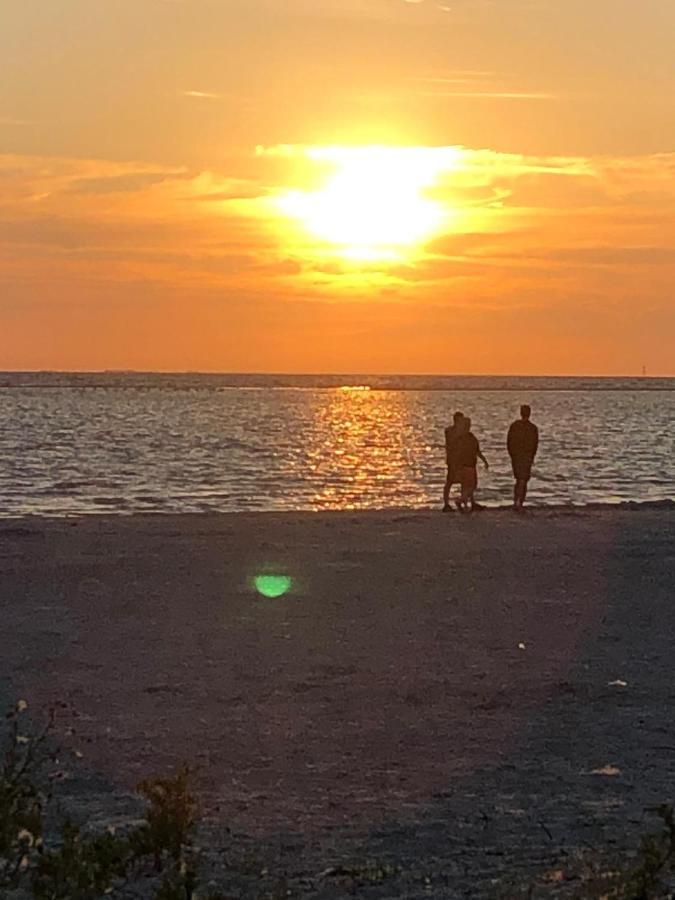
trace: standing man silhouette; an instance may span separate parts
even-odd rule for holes
[[[459,482],[456,463],[456,452],[458,440],[462,433],[462,425],[464,417],[461,411],[456,411],[453,416],[453,426],[448,426],[445,430],[445,439],[447,472],[446,481],[444,487],[443,496],[444,502],[443,511],[447,512],[451,510],[450,501],[450,492],[452,485]]]
[[[523,509],[532,467],[538,449],[539,437],[538,428],[530,421],[531,407],[525,404],[520,407],[520,419],[512,423],[509,429],[507,439],[507,448],[512,464],[513,474],[515,479],[514,494],[514,509],[519,511]]]

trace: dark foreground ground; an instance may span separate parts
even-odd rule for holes
[[[195,766],[204,823],[203,841],[213,876],[237,896],[347,897],[512,897],[570,895],[579,892],[583,857],[632,849],[655,823],[645,809],[675,797],[675,510],[663,508],[536,511],[522,517],[495,510],[471,518],[427,512],[133,517],[0,523],[0,685],[7,702],[25,697],[36,720],[57,703],[56,740],[64,747],[59,795],[67,811],[95,827],[137,814],[131,792],[141,777],[169,772],[185,760]],[[256,594],[250,578],[265,571],[286,574],[294,580],[288,595],[272,600]]]

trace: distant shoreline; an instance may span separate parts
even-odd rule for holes
[[[406,374],[328,373],[291,374],[285,373],[247,373],[153,372],[116,370],[71,372],[63,371],[0,371],[0,389],[33,388],[72,388],[141,389],[148,388],[242,390],[345,390],[356,389],[376,391],[450,391],[455,392],[486,391],[504,392],[515,391],[675,391],[675,376],[611,375],[594,376],[580,375],[482,375],[454,374],[450,375]]]

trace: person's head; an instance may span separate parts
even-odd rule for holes
[[[456,411],[453,415],[453,421],[455,425],[457,425],[461,422],[464,417],[463,413],[460,411]]]
[[[520,415],[523,420],[529,420],[531,413],[531,409],[529,405],[523,404],[520,408]]]
[[[464,417],[462,423],[464,431],[466,432],[470,431],[472,422],[471,418],[467,417]]]

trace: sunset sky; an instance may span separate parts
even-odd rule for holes
[[[10,0],[0,0],[0,369],[135,369],[204,371],[633,374],[675,375],[675,4],[673,0]]]

